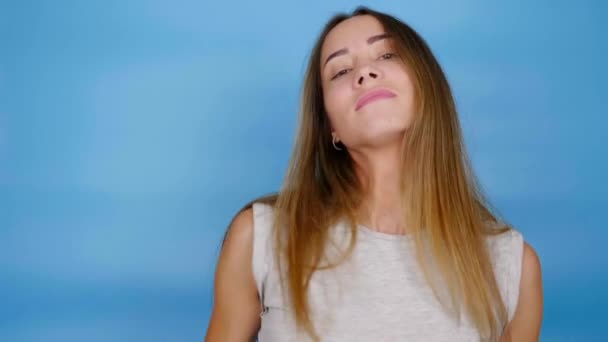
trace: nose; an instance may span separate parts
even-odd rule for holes
[[[364,81],[367,77],[375,79],[378,77],[378,74],[377,74],[373,72],[367,72],[363,74],[362,74],[357,81],[358,86],[359,85],[362,85]]]

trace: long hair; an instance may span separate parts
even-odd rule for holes
[[[345,150],[339,151],[332,147],[331,132],[328,116],[325,110],[321,80],[321,47],[328,33],[341,22],[354,16],[370,15],[377,19],[391,36],[396,52],[411,73],[414,89],[416,115],[403,137],[401,168],[401,195],[404,200],[403,219],[415,237],[416,255],[428,283],[438,300],[459,319],[462,311],[466,314],[482,336],[495,341],[502,333],[507,322],[507,311],[498,288],[485,238],[489,235],[503,233],[510,229],[496,214],[482,193],[473,173],[465,148],[453,96],[443,71],[426,43],[416,31],[395,17],[363,7],[359,7],[350,14],[338,14],[330,19],[318,37],[309,60],[302,90],[297,133],[293,151],[282,187],[277,194],[252,201],[259,201],[274,205],[275,257],[284,280],[297,324],[317,340],[307,296],[308,286],[313,273],[322,268],[320,264],[325,251],[330,227],[341,219],[346,219],[352,234],[346,254],[351,253],[355,245],[358,223],[356,218],[364,197],[364,190],[355,173],[354,162]],[[448,296],[441,296],[439,290],[447,291]]]

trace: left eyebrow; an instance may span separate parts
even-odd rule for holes
[[[378,41],[388,38],[389,38],[392,36],[388,33],[381,33],[383,34],[376,35],[369,38],[368,37],[367,44],[370,45]]]
[[[388,33],[384,33],[372,36],[367,39],[367,44],[370,45],[374,43],[391,37],[392,36]],[[327,63],[332,59],[334,58],[348,53],[350,51],[346,48],[342,48],[342,49],[336,51],[329,55],[323,65],[323,69]]]

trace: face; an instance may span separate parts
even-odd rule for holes
[[[321,48],[321,75],[325,107],[332,127],[332,135],[336,135],[339,141],[350,148],[381,146],[389,143],[400,142],[412,119],[413,86],[405,66],[391,46],[392,39],[388,37],[380,22],[372,16],[366,15],[350,18],[340,23],[329,32]]]

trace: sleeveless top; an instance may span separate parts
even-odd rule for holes
[[[317,271],[313,273],[308,290],[312,322],[321,342],[367,341],[482,341],[481,336],[463,314],[459,322],[445,310],[428,286],[415,256],[414,241],[412,236],[381,233],[359,225],[355,248],[348,259],[334,268]],[[252,265],[254,276],[261,303],[261,324],[258,334],[258,342],[313,341],[302,329],[296,327],[288,301],[282,293],[278,271],[274,261],[272,228],[273,208],[267,204],[253,203],[254,233]],[[518,299],[523,253],[523,238],[520,232],[513,230],[486,238],[500,292],[507,309],[509,322],[513,317]],[[344,223],[339,223],[334,228],[339,241],[348,243],[349,236],[340,240],[340,236],[346,236],[350,228]]]

